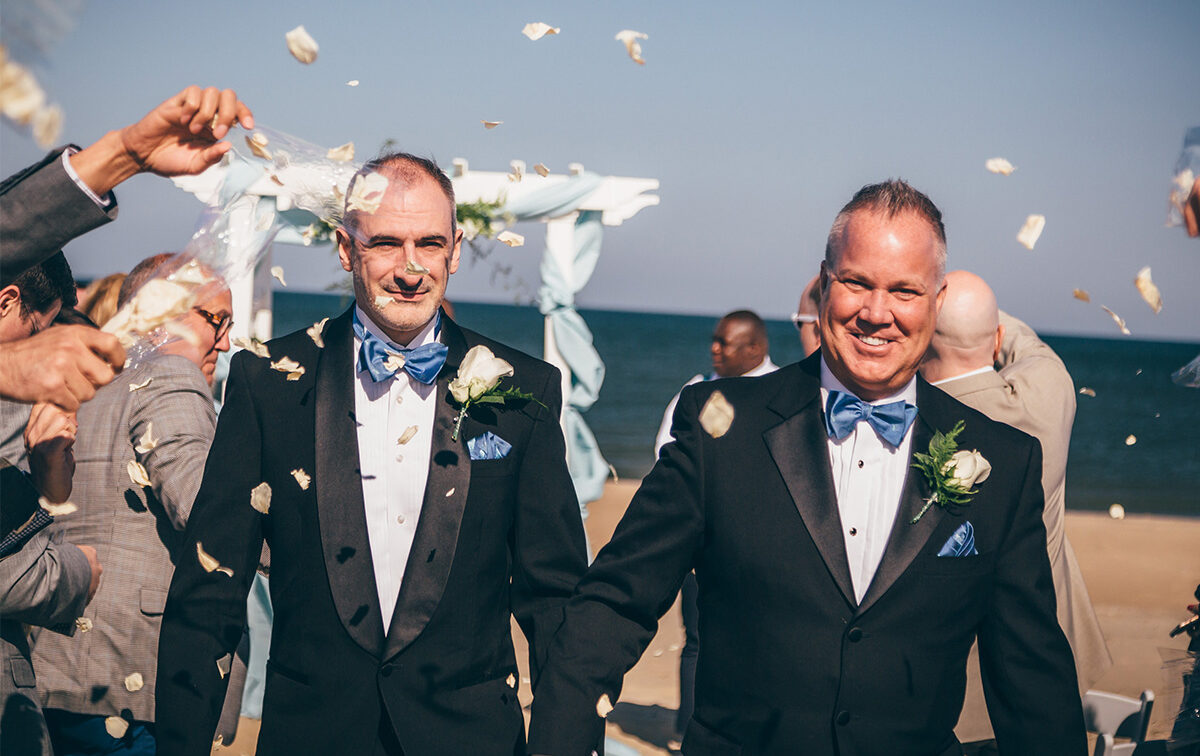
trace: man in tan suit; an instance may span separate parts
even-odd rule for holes
[[[1073,382],[1062,361],[1025,323],[999,310],[994,293],[981,278],[964,270],[946,274],[947,293],[921,372],[926,380],[972,408],[1036,437],[1043,448],[1042,482],[1045,494],[1044,522],[1057,602],[1057,618],[1073,650],[1081,690],[1085,690],[1111,666],[1111,659],[1073,551],[1064,531],[1065,489],[1067,457],[1076,404]],[[969,667],[967,697],[955,734],[965,744],[993,737],[980,686],[977,656],[973,653]]]

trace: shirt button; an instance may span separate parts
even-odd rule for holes
[[[852,526],[849,530],[849,535],[853,536],[857,535],[857,528],[853,527]]]
[[[849,723],[851,716],[849,712],[843,710],[837,714],[836,719],[836,723],[843,726]]]
[[[847,635],[848,639],[852,642],[857,642],[861,640],[863,636],[863,632],[859,627],[855,627],[850,629]]]
[[[403,514],[399,514],[396,519],[399,524],[403,524],[406,522],[406,518]]]
[[[864,467],[864,462],[863,460],[859,460],[857,464],[858,468],[860,468],[860,469]]]

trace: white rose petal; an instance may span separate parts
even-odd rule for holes
[[[418,425],[409,425],[397,440],[398,445],[404,445],[414,437],[418,431]]]
[[[1081,387],[1079,390],[1079,394],[1095,398],[1096,394],[1095,390],[1088,387]]]
[[[1126,323],[1119,315],[1105,305],[1101,305],[1102,309],[1104,309],[1118,326],[1121,331],[1124,335],[1131,335],[1131,331],[1127,328]]]
[[[406,362],[405,356],[399,353],[388,352],[388,356],[383,363],[383,367],[390,372],[397,372],[403,368]]]
[[[1131,434],[1132,435],[1127,436],[1125,440],[1125,445],[1130,446],[1134,445],[1138,442],[1136,436]]]
[[[225,574],[229,577],[233,577],[234,572],[230,568],[220,565],[219,561],[206,552],[202,547],[202,543],[198,541],[196,545],[197,556],[200,564],[205,571],[210,573],[215,571]]]
[[[152,486],[146,470],[136,459],[131,459],[127,464],[127,473],[133,483],[140,487],[147,487]]]
[[[506,230],[499,233],[496,237],[497,240],[510,247],[518,247],[523,246],[525,240],[524,236],[510,231]]]
[[[395,300],[392,297],[384,295],[379,295],[374,298],[374,303],[377,309],[382,309],[394,303]]]
[[[270,274],[284,286],[287,286],[284,276],[284,269],[280,266],[274,266],[270,268]]]
[[[1125,509],[1120,503],[1113,503],[1109,509],[1109,514],[1112,519],[1120,520],[1125,518]]]
[[[120,739],[124,737],[128,729],[129,722],[123,718],[118,716],[110,716],[104,719],[105,730],[108,734],[115,739]]]
[[[148,378],[147,380],[139,384],[133,383],[129,384],[129,390],[131,393],[138,390],[142,389],[148,386],[152,382],[152,378]]]
[[[307,334],[318,348],[324,348],[323,335],[323,330],[329,318],[327,317],[313,324],[313,325],[306,330]]]
[[[1151,279],[1151,268],[1147,265],[1139,271],[1135,279],[1135,284],[1139,292],[1143,299],[1151,308],[1157,314],[1161,312],[1163,304],[1160,292],[1158,288]]]
[[[302,468],[298,468],[291,471],[291,474],[302,490],[307,490],[311,482],[311,478]]]
[[[359,86],[359,80],[355,79],[353,79],[346,82],[346,85],[351,87],[355,87]]]
[[[371,213],[375,212],[380,206],[389,184],[388,179],[380,173],[374,172],[356,178],[350,196],[347,201],[346,211],[357,211]]]
[[[142,675],[138,672],[134,672],[125,677],[124,683],[126,688],[129,692],[136,692],[144,687],[144,680]]]
[[[44,107],[45,95],[33,74],[25,67],[15,61],[3,60],[0,64],[0,112],[17,123],[24,125],[28,125]]]
[[[468,351],[464,357],[457,375],[450,385],[451,394],[461,404],[477,399],[495,387],[501,378],[513,375],[514,370],[511,364],[495,356],[487,346],[477,345]]]
[[[285,34],[285,38],[289,52],[300,62],[304,64],[311,64],[317,57],[319,48],[318,44],[305,29],[301,24]]]
[[[51,502],[45,497],[39,497],[38,501],[39,507],[48,513],[51,517],[59,517],[68,515],[78,511],[78,506],[69,501],[58,503]]]
[[[506,176],[510,182],[520,182],[523,178],[524,174],[522,168],[518,165],[514,165],[511,172]]]
[[[700,412],[699,419],[702,428],[713,438],[719,438],[726,434],[731,426],[735,416],[734,408],[720,391],[714,391],[705,403]]]
[[[446,498],[450,498],[454,494],[456,490],[455,488],[451,488],[446,492],[445,497]]]
[[[256,132],[245,137],[245,142],[253,154],[258,157],[268,161],[273,160],[273,155],[265,148],[269,141],[267,137],[260,132]]]
[[[545,165],[541,163],[534,164],[534,170],[539,176],[544,177],[548,176],[550,171]]]
[[[353,142],[348,142],[340,146],[328,150],[327,155],[328,159],[341,162],[349,162],[354,160],[355,150]]]
[[[604,694],[597,700],[596,707],[596,712],[599,717],[605,718],[612,712],[614,708],[608,695]]]
[[[515,675],[510,673],[506,680],[506,682],[510,688],[515,688],[517,683]]]
[[[268,349],[264,343],[255,338],[246,339],[242,337],[233,339],[233,346],[250,351],[261,358],[270,359],[270,354]]]
[[[954,453],[943,469],[962,490],[968,490],[978,483],[985,481],[989,476],[992,468],[989,462],[976,450],[961,450]]]
[[[305,368],[297,362],[286,356],[278,360],[270,363],[271,369],[288,374],[286,380],[291,381],[297,381],[305,372]]]
[[[135,452],[143,455],[156,448],[159,440],[153,437],[153,423],[148,421],[146,431],[141,437],[135,447]]]
[[[1001,157],[989,158],[985,163],[985,168],[990,172],[1007,176],[1013,172],[1015,168],[1009,161]]]
[[[406,262],[405,271],[406,274],[421,275],[427,274],[431,271],[421,264],[411,260]]]
[[[1017,236],[1017,240],[1029,250],[1033,250],[1035,245],[1043,231],[1045,226],[1045,215],[1030,214],[1027,218]]]
[[[490,130],[495,128],[503,123],[503,121],[495,121],[481,120],[481,123],[484,125],[485,129]]]
[[[230,674],[232,659],[231,655],[227,654],[226,655],[216,660],[216,664],[220,678],[223,679]]]
[[[268,514],[272,492],[269,484],[264,481],[252,489],[250,495],[250,504],[253,509],[263,514]]]
[[[648,39],[648,35],[643,33],[632,30],[621,30],[615,37],[616,40],[621,42],[625,45],[628,55],[634,62],[644,65],[645,61],[642,56],[642,49],[638,40]]]
[[[522,28],[522,33],[529,39],[533,41],[538,40],[547,35],[555,35],[560,32],[560,28],[556,27],[552,27],[542,22],[532,22],[527,24]]]
[[[1073,289],[1073,296],[1077,299],[1084,302],[1090,302],[1090,296],[1088,292],[1078,288]]]
[[[93,629],[94,625],[93,621],[87,617],[78,617],[75,621],[75,625],[79,632],[84,633],[88,632]]]

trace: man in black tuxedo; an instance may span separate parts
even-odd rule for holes
[[[674,417],[673,437],[569,604],[535,699],[529,752],[567,756],[587,754],[626,671],[644,651],[687,570],[697,572],[702,643],[694,714],[682,746],[684,754],[947,755],[962,753],[952,731],[962,706],[968,650],[979,637],[985,691],[1002,754],[1085,754],[1086,742],[1071,652],[1055,618],[1055,599],[1042,521],[1041,452],[1035,440],[966,407],[915,375],[934,329],[943,290],[945,239],[940,213],[927,197],[903,182],[893,181],[862,188],[834,221],[821,270],[820,352],[768,376],[701,383],[684,390]],[[927,452],[936,432],[950,433],[960,420],[965,425],[956,442],[966,457],[954,469],[974,485],[968,502],[957,507],[925,506],[934,489],[912,464],[914,452]]]
[[[458,326],[440,311],[448,277],[457,269],[461,241],[450,180],[430,161],[397,153],[369,162],[352,181],[344,224],[337,234],[341,263],[353,276],[356,304],[337,319],[268,342],[269,359],[242,351],[233,360],[224,407],[168,597],[159,647],[157,725],[159,754],[208,754],[226,686],[216,661],[233,651],[243,632],[246,598],[265,537],[270,547],[274,620],[258,754],[507,754],[522,753],[525,738],[509,619],[515,615],[528,640],[535,684],[565,602],[586,566],[584,536],[559,425],[560,379],[557,369]],[[535,399],[473,404],[456,429],[461,407],[451,383],[496,362],[477,350],[482,346],[513,368],[498,388],[518,388]],[[233,571],[226,575],[201,553]]]

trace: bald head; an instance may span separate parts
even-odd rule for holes
[[[968,271],[953,271],[945,275],[946,292],[942,307],[937,319],[936,329],[921,370],[927,381],[945,380],[977,369],[993,366],[1002,336],[1002,330],[999,325],[999,307],[994,293],[982,278]]]

